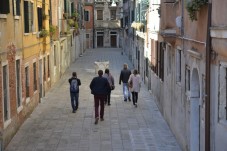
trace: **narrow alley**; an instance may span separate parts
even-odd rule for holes
[[[130,69],[133,69],[132,65],[126,56],[121,54],[121,50],[119,49],[101,48],[103,49],[92,49],[88,50],[75,62],[74,62],[62,77],[52,88],[46,95],[27,120],[23,124],[6,149],[6,151],[179,151],[181,150],[175,138],[161,114],[154,101],[154,99],[145,86],[143,85],[139,95],[138,108],[135,108],[131,102],[123,102],[122,87],[119,83],[119,74],[124,62],[128,63]],[[95,74],[94,62],[99,60],[100,61],[110,61],[110,71],[114,77],[116,88],[112,91],[111,100],[111,106],[106,106],[105,108],[104,121],[100,122],[96,125],[94,125],[94,107],[93,96],[90,92],[89,85]],[[77,71],[77,75],[81,82],[79,101],[80,102],[78,111],[76,113],[72,113],[70,101],[68,79],[70,78],[73,71]]]

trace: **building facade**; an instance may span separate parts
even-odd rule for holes
[[[121,36],[120,19],[119,17],[120,13],[120,8],[118,7],[120,2],[102,0],[98,0],[94,2],[94,35],[93,40],[94,38],[94,48],[112,47],[119,48],[120,45],[119,38]]]
[[[84,21],[86,34],[85,38],[86,36],[86,49],[90,49],[94,47],[94,38],[93,40],[94,36],[94,1],[92,0],[93,1],[89,0],[86,0],[84,3],[85,7],[84,5]]]
[[[83,15],[83,11],[77,12],[75,4],[78,1],[68,0],[63,1],[57,0],[44,0],[40,1],[28,0],[24,1],[18,0],[2,0],[0,3],[0,61],[1,68],[0,73],[0,88],[1,92],[0,97],[1,101],[0,102],[0,145],[3,150],[13,137],[23,122],[27,119],[34,109],[54,84],[55,82],[59,80],[71,63],[74,62],[79,55],[85,51],[83,38],[85,34],[80,34],[82,26],[77,23],[84,23],[81,19]],[[83,10],[83,6],[81,2],[80,8]]]
[[[226,55],[225,51],[226,35],[226,19],[225,15],[219,15],[224,13],[226,3],[222,1],[194,1],[172,0],[150,0],[146,12],[146,22],[139,20],[143,14],[139,14],[138,9],[142,13],[143,11],[142,1],[134,1],[126,2],[131,6],[125,5],[126,13],[128,12],[127,8],[133,8],[134,14],[130,13],[129,18],[134,17],[134,23],[125,17],[124,20],[129,20],[128,26],[133,28],[127,28],[125,36],[125,41],[129,47],[124,49],[125,54],[131,59],[135,68],[139,70],[144,81],[151,93],[155,96],[156,102],[160,110],[176,137],[183,150],[188,151],[220,151],[226,148],[226,121],[227,117],[226,102]],[[140,28],[142,23],[146,24],[145,29]]]

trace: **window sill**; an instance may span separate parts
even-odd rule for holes
[[[5,14],[0,14],[0,19],[7,19],[7,15]]]
[[[22,111],[23,107],[22,105],[17,108],[17,113],[20,113]]]
[[[14,16],[15,21],[16,20],[19,20],[20,18],[20,16]]]
[[[24,33],[24,36],[28,36],[30,34],[28,33]]]
[[[4,129],[5,129],[10,125],[11,121],[11,119],[10,119],[4,122]]]

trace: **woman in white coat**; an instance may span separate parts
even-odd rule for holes
[[[132,94],[133,105],[136,107],[137,107],[138,95],[139,91],[140,93],[141,82],[141,78],[137,70],[135,69],[133,72],[133,74],[131,74],[128,81],[129,85],[129,88]]]

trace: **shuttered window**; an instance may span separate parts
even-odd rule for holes
[[[42,13],[42,8],[37,7],[39,8],[37,8],[38,22],[38,30],[41,31],[42,29],[42,22],[43,24],[42,20],[43,22]]]
[[[24,1],[24,31],[25,33],[29,33],[32,32],[34,27],[33,26],[33,3],[26,1]]]
[[[97,10],[97,20],[103,20],[103,10]]]
[[[4,111],[4,121],[7,121],[9,118],[9,95],[8,97],[9,93],[9,92],[8,86],[9,87],[8,83],[9,85],[8,80],[8,67],[6,64],[4,67],[3,65],[3,69],[2,73],[3,72],[2,76],[3,84],[3,97],[4,103],[3,101],[4,105],[3,103]]]
[[[84,19],[85,21],[89,21],[89,11],[85,10],[84,13]]]
[[[116,20],[116,10],[111,10],[110,14],[111,12],[111,20]]]
[[[181,82],[181,50],[177,49],[176,52],[176,80],[177,82]]]
[[[36,62],[34,62],[33,65],[33,85],[34,83],[33,90],[36,91],[37,89],[37,78],[36,73],[37,75],[36,68]]]
[[[20,16],[20,4],[21,0],[12,0],[13,4],[13,14],[16,16]]]
[[[29,92],[30,94],[29,89],[29,83],[30,85],[29,80],[29,67],[27,67],[29,66],[25,67],[25,87],[26,93],[25,91],[26,95],[26,98],[30,97],[30,96]]]
[[[8,14],[10,12],[9,1],[10,0],[0,0],[0,14]]]

